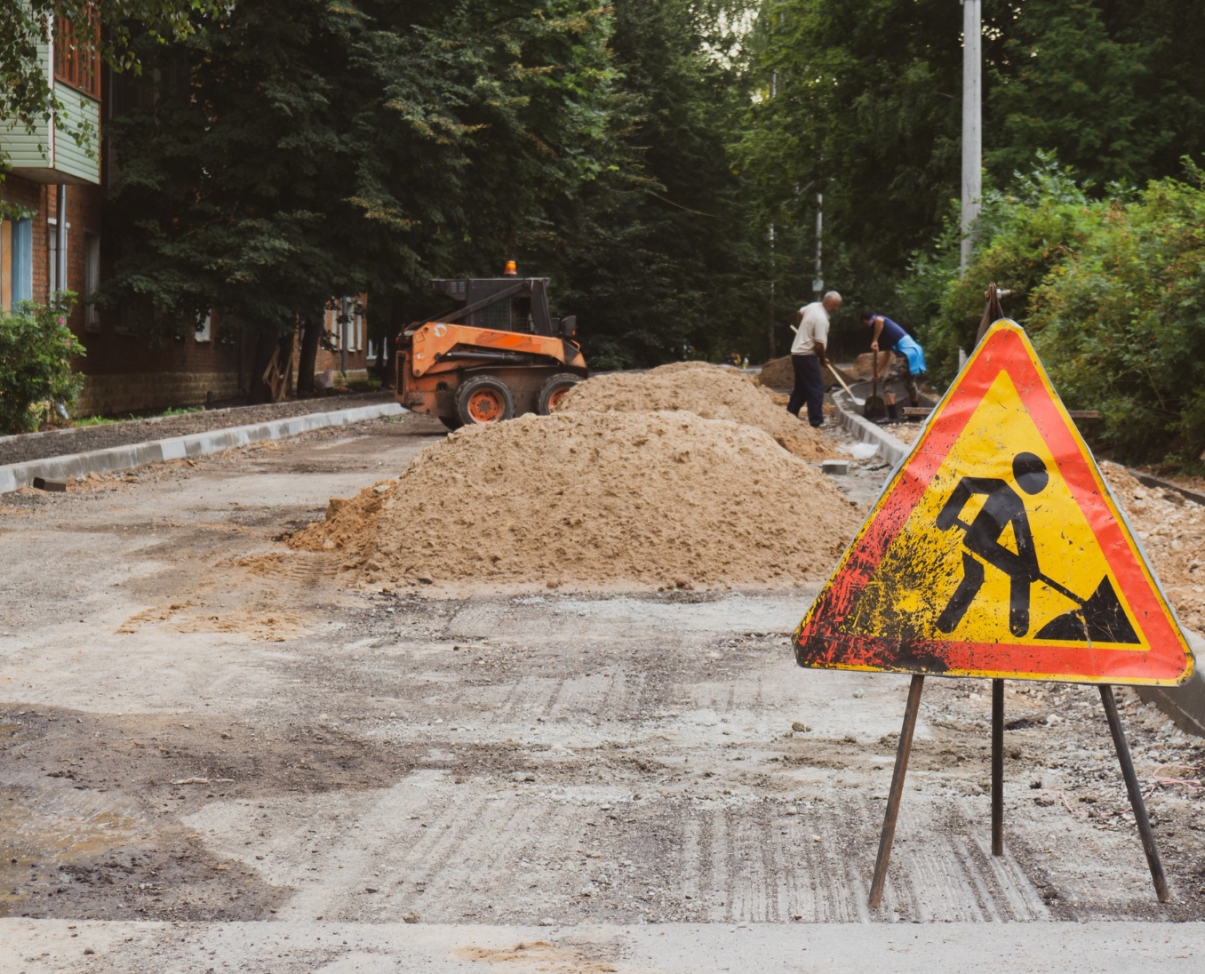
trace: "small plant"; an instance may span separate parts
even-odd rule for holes
[[[55,294],[48,306],[21,301],[9,315],[0,315],[0,432],[9,433],[29,432],[37,429],[41,415],[55,408],[56,404],[73,405],[83,383],[83,376],[72,371],[71,361],[86,354],[84,347],[65,324],[75,301],[74,293],[63,291]]]

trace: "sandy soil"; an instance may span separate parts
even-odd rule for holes
[[[755,377],[743,375],[735,370],[700,362],[672,363],[645,373],[609,373],[592,378],[572,389],[563,400],[561,411],[642,412],[665,410],[688,410],[706,419],[729,420],[758,428],[766,432],[788,451],[805,460],[815,461],[834,456],[822,435],[784,410],[785,402],[757,382]]]
[[[344,569],[367,584],[411,585],[465,582],[546,588],[609,587],[683,589],[771,584],[779,588],[825,577],[860,520],[860,514],[821,472],[784,451],[761,430],[729,421],[702,419],[690,412],[560,412],[550,417],[526,416],[498,426],[465,428],[425,452],[396,483],[378,483],[352,500],[332,500],[325,520],[289,539],[295,549],[341,552]]]

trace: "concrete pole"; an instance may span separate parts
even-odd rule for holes
[[[964,48],[963,70],[962,157],[961,199],[961,272],[965,274],[973,243],[973,229],[978,218],[982,193],[982,169],[981,0],[962,0]]]

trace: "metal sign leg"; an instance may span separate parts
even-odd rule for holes
[[[1140,835],[1159,901],[1167,903],[1171,899],[1139,783],[1136,775],[1111,686],[1102,684],[1099,689]]]
[[[906,773],[924,680],[924,676],[919,674],[912,677],[905,714],[898,744],[897,755],[880,841],[869,898],[870,909],[877,909],[880,905]]]
[[[1004,679],[993,679],[992,684],[992,767],[991,790],[992,834],[992,856],[1003,856],[1003,752],[1004,730]]]

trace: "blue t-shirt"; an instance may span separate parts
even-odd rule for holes
[[[873,317],[883,319],[883,326],[878,340],[880,350],[895,350],[899,340],[907,335],[904,329],[891,319],[883,315],[877,315]]]

